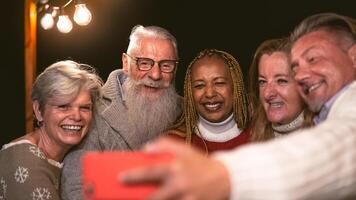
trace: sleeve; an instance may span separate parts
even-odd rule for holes
[[[356,128],[355,117],[351,118],[342,118],[330,120],[310,129],[298,131],[287,136],[264,143],[256,144],[250,144],[230,152],[221,152],[212,156],[217,159],[223,162],[230,174],[231,190],[231,199],[340,199],[351,196],[356,196]]]
[[[83,149],[77,149],[73,151],[72,151],[65,157],[64,162],[64,166],[62,171],[61,182],[61,198],[64,200],[78,200],[83,199],[82,190],[81,169],[80,157],[84,154],[85,150]]]

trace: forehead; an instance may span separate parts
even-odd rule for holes
[[[301,56],[305,53],[311,49],[316,48],[323,48],[331,45],[334,46],[338,46],[338,41],[336,35],[331,33],[324,30],[318,30],[309,33],[303,36],[296,41],[292,47],[291,51],[291,55],[292,59],[294,59]]]
[[[133,49],[133,53],[137,54],[137,56],[148,57],[153,58],[160,57],[172,59],[176,59],[176,53],[173,45],[171,41],[167,39],[160,38],[154,37],[143,37],[137,41],[137,45],[135,49]]]
[[[269,55],[267,54],[262,55],[260,60],[259,67],[259,74],[264,74],[269,73],[276,74],[280,73],[281,74],[288,74],[290,70],[289,59],[287,54],[282,52],[275,52]]]
[[[229,70],[227,65],[223,59],[219,57],[215,56],[214,56],[209,57],[207,56],[200,59],[194,63],[191,70],[192,70],[192,77],[211,76],[226,76],[229,74]]]

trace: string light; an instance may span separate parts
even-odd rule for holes
[[[75,6],[74,21],[79,25],[84,26],[88,25],[90,23],[92,16],[89,10],[88,9],[85,4],[78,4],[76,5]]]
[[[62,9],[60,14],[58,18],[58,20],[56,25],[59,31],[63,33],[68,33],[72,30],[73,26],[73,25],[70,19],[69,20],[69,16],[64,13],[63,9]]]
[[[46,30],[50,29],[52,28],[54,24],[54,20],[51,13],[45,13],[41,20],[41,26]]]
[[[56,6],[50,6],[50,0],[38,0],[37,3],[38,8],[38,12],[42,12],[44,13],[42,17],[40,22],[43,29],[47,30],[52,28],[57,20],[56,25],[59,31],[63,33],[68,33],[73,29],[73,24],[69,16],[64,11],[67,6],[72,3],[73,0],[69,0],[67,3],[60,7]],[[92,15],[90,11],[82,1],[76,0],[75,11],[73,15],[73,18],[76,23],[81,26],[85,26],[89,24],[92,18]]]

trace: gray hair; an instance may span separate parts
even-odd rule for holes
[[[157,26],[147,26],[145,27],[141,25],[137,25],[132,28],[132,29],[131,33],[129,37],[130,42],[128,46],[127,53],[129,53],[133,50],[139,47],[140,38],[141,39],[147,37],[151,37],[160,39],[169,40],[172,44],[174,48],[175,55],[178,59],[178,50],[177,41],[175,37],[167,30],[161,27]]]
[[[348,45],[344,48],[348,48],[353,45],[356,41],[356,20],[352,18],[334,13],[319,13],[321,14],[316,14],[306,18],[297,26],[291,34],[290,37],[291,46],[300,38],[308,33],[313,32],[319,30],[323,30],[333,34],[340,40],[342,45]]]
[[[69,60],[60,61],[53,64],[46,68],[36,79],[32,87],[31,97],[33,101],[39,101],[39,109],[43,110],[45,105],[51,100],[58,101],[64,103],[70,102],[82,89],[89,90],[93,104],[101,95],[101,87],[103,83],[100,77],[96,73],[95,69],[88,65],[84,64],[80,64],[76,62]]]

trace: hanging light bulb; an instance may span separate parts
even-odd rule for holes
[[[45,13],[43,17],[41,19],[41,25],[43,28],[43,29],[47,30],[52,28],[54,24],[54,20],[51,14],[49,13]]]
[[[89,24],[91,20],[92,16],[91,13],[88,9],[85,4],[80,3],[75,5],[74,21],[79,25],[84,26]]]
[[[59,31],[63,33],[67,33],[71,31],[73,27],[73,25],[71,21],[68,16],[69,15],[60,15],[57,23],[57,27]]]

